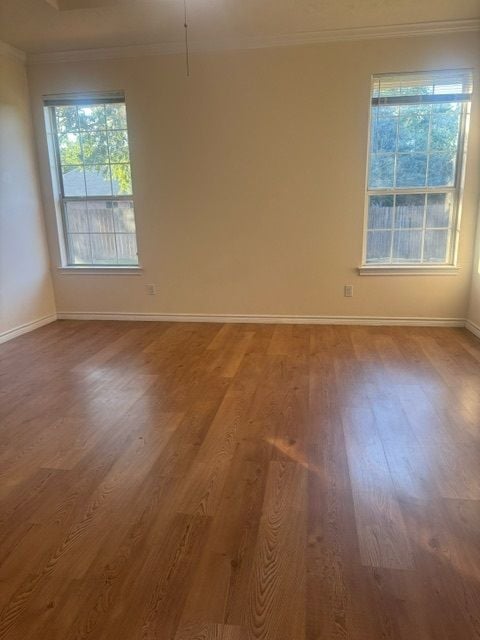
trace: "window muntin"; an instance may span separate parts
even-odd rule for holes
[[[367,217],[364,264],[453,264],[466,124],[468,117],[471,93],[471,74],[465,71],[424,74],[408,74],[374,77],[372,87],[369,162],[367,193]]]
[[[55,159],[57,164],[67,262],[68,266],[138,266],[136,235],[125,102],[122,98],[93,99],[70,99],[48,104],[52,132],[54,137]]]

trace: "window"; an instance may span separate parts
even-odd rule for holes
[[[374,76],[372,82],[370,140],[367,197],[367,219],[364,258],[365,265],[454,265],[463,159],[472,87],[472,76],[468,71],[440,72]]]
[[[66,266],[138,266],[135,222],[125,102],[122,95],[106,97],[68,97],[45,100],[49,123],[52,159],[57,169],[59,197],[61,207]]]

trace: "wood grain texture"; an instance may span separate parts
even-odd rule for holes
[[[319,640],[480,640],[480,342],[462,329],[425,328],[59,321],[0,346],[0,640]]]

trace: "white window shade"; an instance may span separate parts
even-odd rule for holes
[[[69,94],[53,94],[43,96],[43,100],[44,106],[49,107],[85,104],[104,104],[117,102],[122,103],[126,102],[124,92],[120,91],[112,91],[110,92],[92,92]]]
[[[472,72],[468,70],[457,70],[455,71],[442,71],[426,73],[388,74],[375,75],[372,79],[372,104],[384,103],[399,104],[411,102],[441,102],[451,98],[461,102],[470,100],[473,87]]]

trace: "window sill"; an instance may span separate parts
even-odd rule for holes
[[[359,275],[373,276],[378,275],[449,275],[456,275],[459,271],[459,267],[452,265],[373,265],[363,265],[358,268]]]
[[[139,266],[132,267],[122,266],[101,266],[97,267],[93,266],[67,266],[63,267],[58,267],[58,271],[62,275],[133,275],[138,276],[143,274],[143,269]]]

